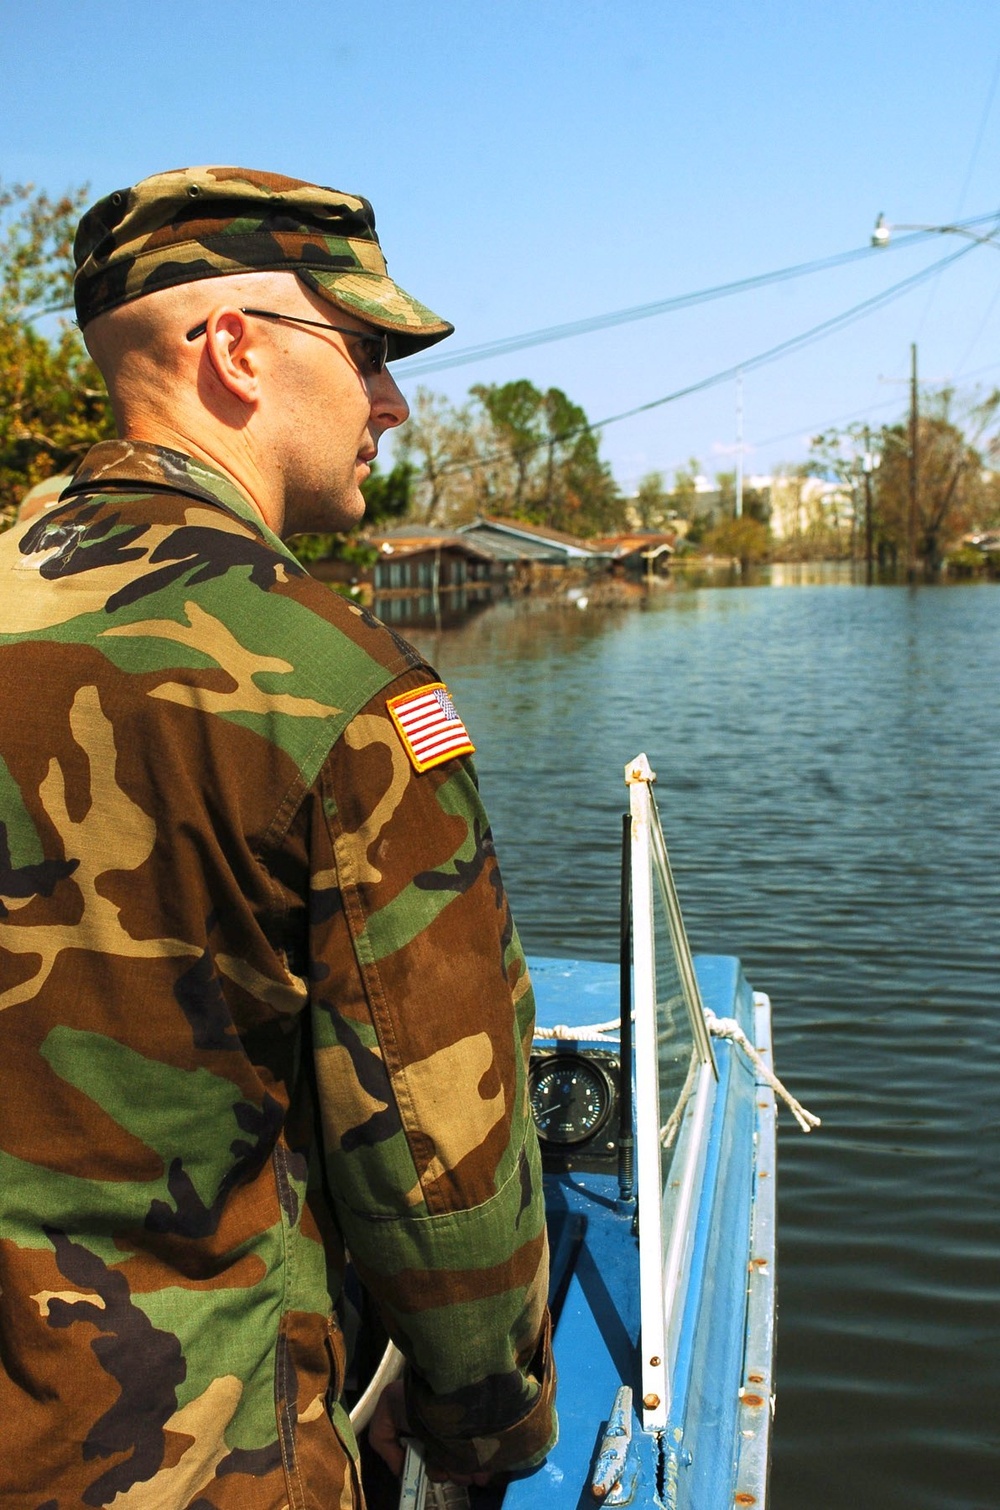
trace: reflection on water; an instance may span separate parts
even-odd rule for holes
[[[419,629],[423,628],[440,630],[453,628],[486,609],[493,601],[497,591],[487,583],[435,591],[431,590],[415,594],[393,593],[375,594],[372,605],[373,611],[382,621],[395,627]]]
[[[757,581],[762,585],[779,587],[818,585],[858,585],[864,582],[865,568],[862,562],[839,561],[835,562],[775,562],[758,569]]]
[[[1000,878],[994,833],[1000,758],[1000,585],[853,589],[841,584],[781,591],[663,590],[643,609],[574,610],[524,601],[500,604],[454,630],[412,635],[444,675],[479,748],[477,763],[518,925],[529,949],[614,960],[617,947],[618,860],[624,764],[643,749],[660,775],[656,794],[694,947],[742,954],[752,983],[773,995],[778,1072],[824,1122],[807,1138],[782,1118],[779,1191],[781,1290],[772,1510],[985,1510],[995,1504],[1000,1386],[1000,1036]]]

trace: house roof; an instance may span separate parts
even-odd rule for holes
[[[387,539],[391,541],[433,540],[439,542],[446,540],[453,540],[457,538],[456,531],[427,523],[412,523],[381,527],[373,525],[366,532],[371,539]]]
[[[471,523],[460,527],[461,535],[472,535],[479,540],[494,554],[505,559],[590,559],[602,553],[595,550],[580,538],[567,533],[503,516],[481,516]]]
[[[1000,553],[1000,531],[988,531],[966,535],[963,539],[963,543],[977,548],[984,553],[995,554]]]
[[[402,530],[379,532],[372,531],[367,534],[367,541],[378,550],[381,558],[403,559],[418,554],[449,548],[477,560],[487,561],[492,559],[490,553],[480,548],[477,544],[458,535],[441,531],[430,531],[425,528],[419,533]]]
[[[611,535],[599,538],[590,542],[594,549],[619,557],[639,552],[661,553],[664,549],[672,552],[676,543],[676,533],[637,532],[639,533]]]

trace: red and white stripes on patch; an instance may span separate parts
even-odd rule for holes
[[[419,773],[456,756],[473,753],[475,748],[444,683],[436,682],[387,700],[387,709],[398,731],[410,761]]]

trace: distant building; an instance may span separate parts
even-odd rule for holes
[[[812,529],[820,527],[838,530],[851,527],[854,517],[854,499],[850,488],[841,483],[812,476],[778,476],[770,480],[770,527],[773,539],[778,542],[806,535]]]
[[[735,501],[734,485],[730,484],[725,490],[712,484],[702,473],[686,482],[683,490],[663,494],[663,507],[652,511],[644,510],[638,493],[625,500],[625,520],[637,532],[650,528],[664,528],[669,525],[680,539],[686,536],[691,526],[696,525],[700,532],[733,516]],[[766,519],[772,480],[771,476],[747,474],[743,480],[744,498],[747,503],[753,502],[755,515],[759,518],[761,509]]]

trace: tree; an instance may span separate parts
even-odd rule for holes
[[[470,391],[471,404],[456,408],[440,396],[418,388],[411,417],[397,444],[397,454],[414,465],[415,515],[429,523],[462,523],[477,513],[507,513],[583,536],[613,529],[622,523],[622,504],[609,467],[600,457],[600,436],[589,427],[585,412],[560,389],[539,390],[527,378],[501,385],[475,385]]]
[[[671,495],[671,506],[681,518],[693,521],[698,512],[697,503],[699,490],[698,483],[701,476],[700,464],[697,458],[691,457],[686,467],[675,468],[673,489]]]
[[[960,401],[952,387],[921,395],[917,431],[916,496],[912,492],[910,420],[906,419],[867,433],[861,425],[826,432],[814,439],[812,470],[819,468],[842,481],[843,486],[860,492],[862,458],[866,445],[879,461],[874,491],[873,538],[881,565],[893,568],[909,561],[912,512],[912,545],[916,566],[929,576],[938,572],[949,545],[974,526],[984,528],[991,511],[991,483],[984,471],[984,452],[997,444],[986,435],[1000,416],[1000,389]]]
[[[923,398],[917,429],[917,478],[912,543],[915,563],[927,576],[938,573],[947,547],[971,527],[984,501],[984,460],[979,444],[1000,411],[1000,389],[965,406],[964,412],[955,402],[954,389],[946,388]],[[878,476],[877,505],[878,535],[894,560],[907,560],[911,542],[911,481],[909,424],[901,422],[881,431],[881,465]]]
[[[509,454],[514,467],[513,513],[520,514],[527,500],[529,472],[540,448],[549,437],[543,428],[544,408],[543,396],[528,379],[521,379],[501,385],[474,385],[470,390],[471,395],[479,401],[488,416],[498,444]]]
[[[744,486],[742,497],[742,515],[767,525],[770,509],[766,492],[751,486]],[[721,515],[735,517],[737,475],[735,471],[716,473],[716,484],[719,494],[719,510]]]
[[[411,415],[395,444],[395,457],[411,468],[410,509],[421,522],[434,525],[463,521],[474,515],[479,497],[490,484],[488,469],[485,474],[480,460],[488,448],[491,438],[483,434],[468,406],[455,408],[443,396],[419,386],[411,408]]]
[[[114,435],[114,426],[103,380],[86,352],[77,328],[57,315],[71,306],[72,238],[81,208],[89,195],[86,187],[55,200],[27,185],[0,186],[0,486],[0,528],[12,523],[20,500],[31,486],[56,472],[71,471],[94,442]]]
[[[634,504],[634,509],[640,528],[644,530],[661,530],[675,511],[675,502],[667,490],[663,473],[658,471],[653,471],[644,475],[639,483]]]
[[[414,469],[410,463],[404,460],[396,460],[389,473],[382,473],[376,463],[372,464],[370,475],[360,487],[366,504],[366,519],[371,522],[403,518],[408,512],[412,501]]]
[[[699,503],[699,491],[698,483],[702,476],[700,464],[697,458],[691,457],[686,467],[675,468],[673,489],[670,495],[670,507],[679,519],[687,522],[689,526],[683,538],[692,545],[700,543],[704,535],[714,522],[714,511],[704,511]]]
[[[837,483],[837,490],[830,493],[828,501],[834,506],[810,519],[804,542],[804,554],[830,556],[865,555],[864,537],[868,523],[865,514],[870,488],[865,488],[865,471],[880,444],[878,434],[862,423],[854,423],[841,429],[832,429],[815,436],[811,442],[811,460],[804,470],[799,469],[799,476],[812,479],[814,485],[823,481]],[[872,539],[874,545],[876,530],[872,518]]]
[[[599,456],[600,436],[590,428],[583,408],[572,402],[562,390],[552,387],[541,395],[541,410],[544,418],[546,465],[544,479],[538,479],[536,494],[528,513],[538,521],[574,534],[585,535],[609,532],[623,523],[623,506],[609,467]]]
[[[539,397],[545,432],[545,476],[539,501],[548,522],[553,523],[566,506],[567,478],[558,476],[558,470],[574,464],[585,471],[596,453],[588,443],[589,433],[585,412],[560,389],[552,387]]]
[[[1000,472],[992,470],[984,473],[982,481],[982,490],[972,526],[973,530],[984,532],[997,530],[1000,526]]]
[[[742,573],[746,575],[751,565],[767,558],[770,550],[770,536],[766,526],[759,520],[745,514],[739,517],[726,518],[706,532],[704,544],[711,553],[731,556],[739,561]]]

